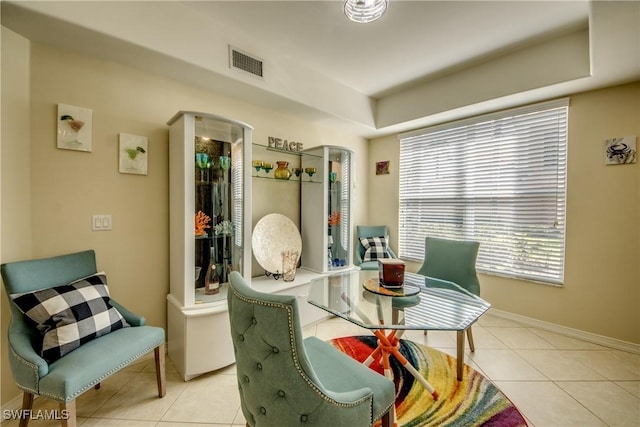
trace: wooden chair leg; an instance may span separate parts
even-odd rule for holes
[[[61,422],[62,427],[77,427],[76,416],[76,404],[75,399],[71,401],[66,403],[60,403],[60,410],[61,410],[60,414],[62,419]]]
[[[470,351],[473,352],[475,351],[474,341],[473,338],[472,329],[470,326],[466,331]]]
[[[19,427],[27,427],[30,419],[30,415],[33,404],[34,399],[34,395],[30,393],[24,392],[23,395],[22,407],[22,411],[20,417]]]
[[[162,399],[166,394],[166,387],[165,364],[165,344],[162,344],[154,349],[155,361],[156,376],[157,380],[158,394]]]
[[[388,412],[383,415],[382,419],[382,423],[381,427],[394,427],[395,412],[395,408],[393,404]]]

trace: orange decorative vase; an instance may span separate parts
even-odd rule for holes
[[[291,172],[288,168],[288,162],[284,161],[276,161],[277,167],[274,173],[275,178],[278,179],[288,180],[291,176]]]

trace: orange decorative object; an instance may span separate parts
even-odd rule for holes
[[[206,234],[205,228],[212,228],[208,224],[211,220],[211,218],[201,211],[198,211],[195,215],[195,235],[202,235]]]
[[[378,339],[377,348],[361,363],[369,367],[376,359],[381,358],[380,363],[384,370],[384,375],[393,382],[393,372],[390,363],[390,356],[395,357],[400,364],[430,393],[435,401],[439,399],[439,394],[434,388],[414,366],[399,352],[400,342],[400,338],[405,331],[394,329],[388,330],[381,329],[372,331]],[[360,312],[358,308],[353,306],[349,297],[345,292],[341,297],[343,301],[353,308],[357,315],[367,323],[371,323],[366,314]],[[377,320],[379,325],[385,325],[384,319],[381,317]],[[398,424],[394,422],[394,427]],[[379,311],[379,317],[382,313]]]
[[[328,219],[328,224],[331,225],[336,225],[340,224],[341,220],[341,213],[339,212],[333,211],[330,215]]]

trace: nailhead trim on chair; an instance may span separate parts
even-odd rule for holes
[[[39,383],[38,378],[39,380],[38,373],[38,366],[32,363],[25,359],[17,353],[15,351],[11,345],[10,350],[12,354],[18,360],[23,364],[29,368],[33,370],[35,381],[37,383]],[[21,385],[22,384],[17,384],[18,387],[23,390],[33,394],[38,394],[38,391]]]
[[[289,338],[292,351],[291,352],[296,369],[300,375],[316,394],[326,401],[337,406],[344,407],[354,407],[370,399],[370,397],[360,399],[352,403],[339,402],[331,398],[318,389],[304,371],[300,365],[296,348],[295,334],[292,333],[294,328],[293,321],[293,314],[292,307],[286,304],[270,303],[255,299],[246,297],[238,293],[234,290],[233,292],[234,296],[246,303],[278,308],[286,310],[289,328]],[[372,425],[374,420],[372,411],[370,411],[370,424]],[[379,418],[378,416],[375,420]]]
[[[97,379],[91,382],[80,390],[67,398],[56,395],[57,394],[42,393],[38,390],[34,390],[18,385],[22,389],[37,395],[50,398],[57,401],[66,403],[76,399],[75,398],[102,381],[106,378],[119,370],[133,361],[155,349],[155,348],[164,343],[162,343],[148,348],[139,353],[118,365],[118,366],[112,369]],[[27,361],[15,353],[15,351],[11,348],[12,353],[16,355],[26,366],[33,368],[37,378],[37,366]]]

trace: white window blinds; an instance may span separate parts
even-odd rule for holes
[[[565,229],[566,153],[568,98],[447,124],[400,135],[400,169],[399,256],[406,259],[423,261],[425,236],[481,241],[477,265],[478,270],[488,273],[558,284],[563,282]]]

